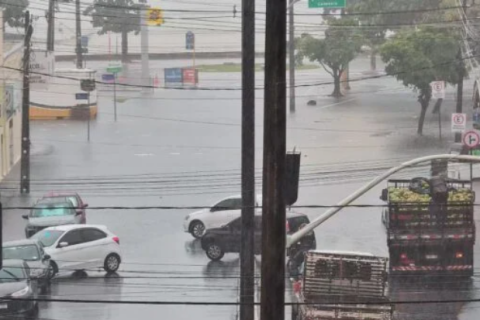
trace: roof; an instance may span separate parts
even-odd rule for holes
[[[51,231],[55,230],[60,231],[69,231],[74,229],[91,228],[95,228],[104,230],[108,230],[106,226],[102,225],[82,224],[70,224],[66,225],[62,225],[50,227],[42,230],[47,230]]]
[[[78,193],[74,192],[67,191],[63,192],[61,192],[51,191],[44,195],[43,198],[58,197],[76,196],[78,196]]]
[[[310,252],[322,254],[328,254],[343,255],[362,256],[375,257],[373,254],[364,252],[351,251],[331,250],[311,250]]]
[[[31,239],[24,239],[20,240],[17,240],[13,241],[3,242],[3,247],[12,247],[16,246],[33,245],[39,245],[39,243],[37,240]]]

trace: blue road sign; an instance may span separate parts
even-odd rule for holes
[[[182,68],[165,68],[164,71],[165,80],[165,84],[179,84],[183,83],[183,75]]]
[[[186,49],[189,50],[194,50],[195,46],[195,36],[193,32],[189,31],[186,34]]]
[[[102,74],[102,81],[108,82],[109,81],[114,81],[115,77],[114,74]]]
[[[76,100],[87,100],[89,97],[89,93],[76,93],[75,96],[76,96]]]
[[[81,36],[81,47],[85,48],[88,47],[89,40],[88,36]]]

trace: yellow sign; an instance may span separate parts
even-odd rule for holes
[[[163,24],[164,22],[163,15],[163,11],[159,8],[151,8],[147,10],[147,25],[152,26],[159,26]]]

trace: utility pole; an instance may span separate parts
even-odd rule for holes
[[[83,67],[83,59],[81,41],[81,34],[80,5],[80,0],[76,0],[76,13],[75,11],[76,17],[76,63],[77,69],[82,69]]]
[[[31,39],[33,32],[33,28],[30,23],[30,15],[29,11],[26,11],[25,16],[25,32],[24,47],[23,70],[23,89],[22,112],[22,137],[21,148],[22,146],[20,181],[20,189],[21,193],[30,193],[30,126],[29,117],[30,95],[29,73],[30,67],[30,61]]]
[[[254,276],[255,272],[254,241],[254,222],[256,198],[255,185],[255,0],[242,0],[242,138],[241,142],[242,146],[242,163],[241,167],[242,181],[242,236],[240,258],[240,271],[241,275],[240,292],[240,320],[254,320],[255,316],[255,280]]]
[[[295,98],[295,42],[294,19],[294,5],[299,0],[291,0],[289,7],[289,108],[291,113],[294,113],[296,111]]]
[[[49,7],[47,17],[48,24],[47,37],[47,51],[49,51],[53,52],[54,50],[54,43],[55,23],[55,0],[49,0]]]
[[[465,64],[462,58],[462,50],[460,45],[457,57],[458,57],[458,73],[459,81],[457,85],[457,94],[456,113],[462,113],[463,109],[463,85],[465,74]],[[467,2],[467,0],[462,0],[462,11],[463,9],[462,17],[463,23],[466,24]],[[455,142],[461,142],[462,136],[461,132],[455,132]]]
[[[146,19],[146,10],[150,7],[144,4],[139,8],[141,36],[141,74],[142,82],[143,90],[142,88],[143,93],[148,93],[152,91],[151,87],[152,85],[150,76],[149,61],[149,50],[148,31],[148,27]]]
[[[266,0],[265,58],[264,97],[264,115],[263,191],[262,226],[262,252],[261,275],[261,320],[284,320],[285,316],[284,306],[285,302],[285,254],[286,232],[286,214],[284,186],[285,180],[286,128],[286,50],[287,0]]]

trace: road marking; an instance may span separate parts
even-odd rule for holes
[[[180,155],[180,153],[170,153],[170,155]]]
[[[133,154],[136,156],[144,157],[148,156],[152,156],[155,155],[150,153],[147,153],[143,154]]]
[[[315,108],[318,109],[324,109],[334,106],[343,104],[348,102],[353,101],[356,99],[354,98],[350,99],[349,99],[342,101],[332,104],[320,107],[321,108]]]

